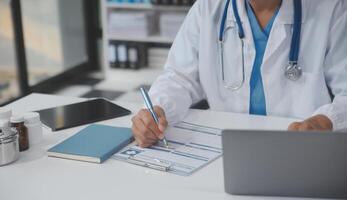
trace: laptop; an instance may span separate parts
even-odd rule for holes
[[[225,188],[225,192],[235,195],[279,196],[294,197],[327,198],[347,199],[347,133],[303,132],[253,131],[225,130],[222,135]]]

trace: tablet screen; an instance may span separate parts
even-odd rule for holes
[[[95,99],[79,103],[62,106],[43,110],[36,112],[40,113],[42,123],[49,127],[54,131],[56,131],[74,127],[87,124],[96,122],[115,118],[131,114],[131,111],[110,102],[104,99]]]

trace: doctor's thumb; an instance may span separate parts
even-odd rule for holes
[[[166,129],[168,125],[168,123],[165,117],[164,115],[164,117],[160,117],[159,119],[159,123],[158,127],[161,132],[162,132],[163,134]]]
[[[158,127],[161,132],[164,133],[164,130],[165,132],[167,125],[168,127],[168,123],[166,119],[165,112],[160,106],[154,106],[154,110],[156,113],[158,117],[159,121]]]

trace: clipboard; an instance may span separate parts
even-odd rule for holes
[[[142,148],[134,144],[127,147],[115,155],[114,156],[115,159],[120,160],[143,167],[184,176],[188,176],[220,157],[222,156],[221,135],[222,129],[200,126],[188,123],[182,123],[175,127],[169,127],[166,132],[166,136],[170,145],[170,149],[165,148],[164,145],[159,142],[151,147],[147,148]]]

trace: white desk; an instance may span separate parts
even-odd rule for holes
[[[46,157],[46,150],[55,144],[81,130],[83,126],[54,133],[46,131],[42,143],[21,154],[20,160],[8,166],[0,167],[0,200],[58,200],[71,199],[78,200],[101,199],[105,200],[110,199],[159,199],[163,200],[192,199],[206,199],[210,200],[227,199],[278,199],[280,198],[232,196],[224,193],[222,159],[217,160],[188,178],[153,170],[110,159],[102,165]],[[255,128],[266,129],[285,129],[292,120],[280,118],[251,117],[246,115],[205,111],[191,111],[185,121],[197,123],[203,123],[213,127],[245,129]],[[78,98],[62,97],[38,94],[32,94],[9,105],[15,113],[41,109],[66,104],[79,102],[85,100]],[[102,124],[131,127],[130,116],[101,122]],[[121,102],[115,102],[135,112],[143,105],[138,105]]]

